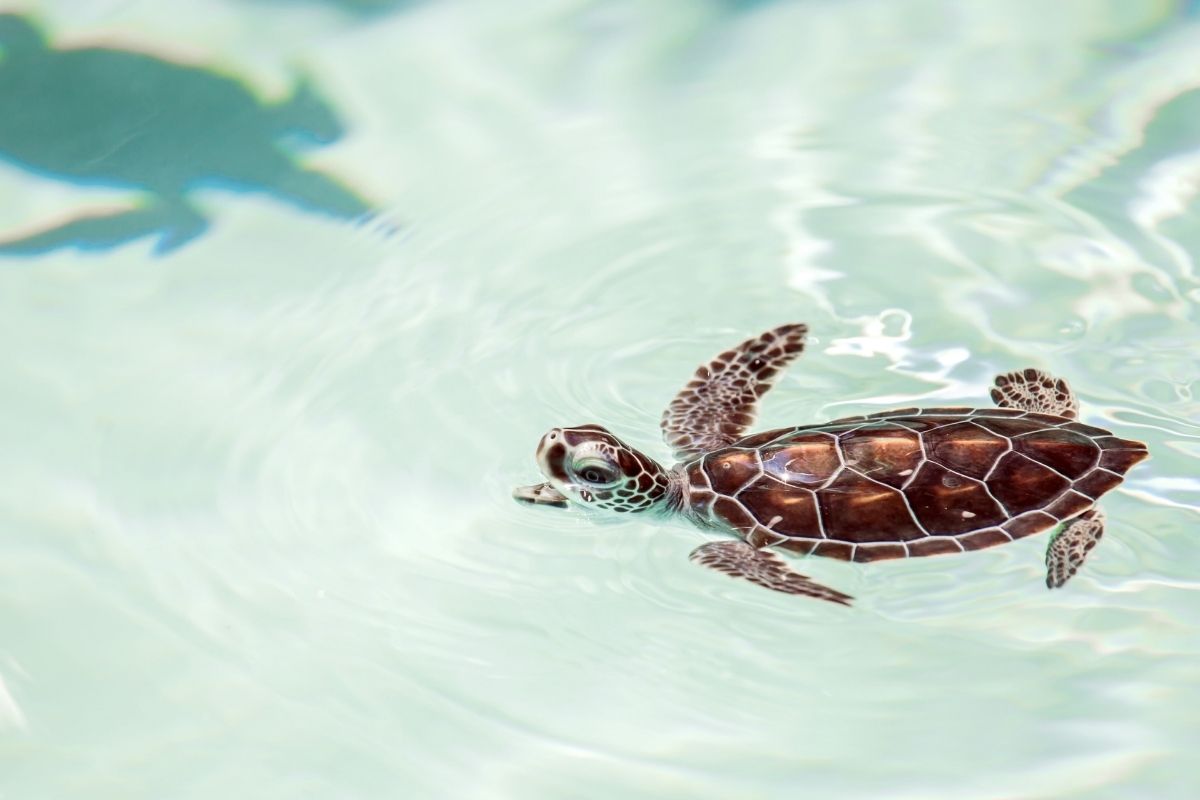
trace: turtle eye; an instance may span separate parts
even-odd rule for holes
[[[619,473],[612,465],[602,461],[590,460],[579,464],[575,470],[577,477],[584,482],[596,486],[604,486],[617,482],[620,477]]]

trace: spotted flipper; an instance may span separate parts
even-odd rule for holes
[[[661,424],[667,442],[682,460],[732,443],[744,436],[756,413],[758,399],[772,386],[779,371],[798,356],[803,350],[807,327],[802,324],[788,324],[762,334],[718,356],[708,364],[700,367],[693,378],[677,395],[664,413]]]
[[[1047,549],[1046,558],[1047,571],[1046,582],[1048,588],[1058,588],[1065,584],[1077,571],[1103,534],[1104,514],[1098,510],[1094,509],[1083,514],[1066,524],[1054,535]]]
[[[1055,415],[1074,419],[1078,412],[1078,401],[1066,382],[1040,370],[1029,368],[998,376],[995,380],[995,388],[991,390],[991,398],[1000,407]]]
[[[692,561],[732,576],[745,579],[764,587],[780,592],[811,597],[849,606],[853,597],[819,584],[796,572],[778,555],[768,550],[756,549],[741,541],[720,541],[705,544],[695,549],[689,556]]]

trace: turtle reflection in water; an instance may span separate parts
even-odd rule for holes
[[[736,535],[737,541],[708,542],[692,552],[691,560],[774,590],[848,604],[851,598],[797,573],[776,552],[781,550],[862,562],[970,551],[1005,543],[1058,526],[1046,554],[1048,587],[1060,587],[1074,574],[1103,533],[1103,516],[1094,503],[1148,454],[1145,445],[1076,421],[1078,402],[1065,382],[1031,368],[997,377],[991,395],[998,408],[909,408],[748,435],[759,397],[770,388],[779,372],[802,352],[807,328],[793,323],[752,338],[701,367],[664,413],[661,428],[681,463],[667,470],[596,424],[551,429],[538,444],[537,460],[548,482],[514,490],[516,500],[564,507],[569,503],[624,513],[653,511],[681,515],[706,528]]]

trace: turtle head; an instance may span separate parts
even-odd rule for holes
[[[619,512],[639,512],[658,506],[667,499],[671,479],[664,469],[650,458],[630,447],[598,424],[552,429],[542,437],[536,452],[539,467],[549,480],[545,483],[516,489],[513,494],[520,501],[564,507],[570,502],[589,507]]]

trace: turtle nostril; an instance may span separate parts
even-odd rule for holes
[[[547,433],[538,444],[537,455],[540,458],[546,450],[550,447],[551,443],[556,441],[560,432],[560,429],[553,429]]]

